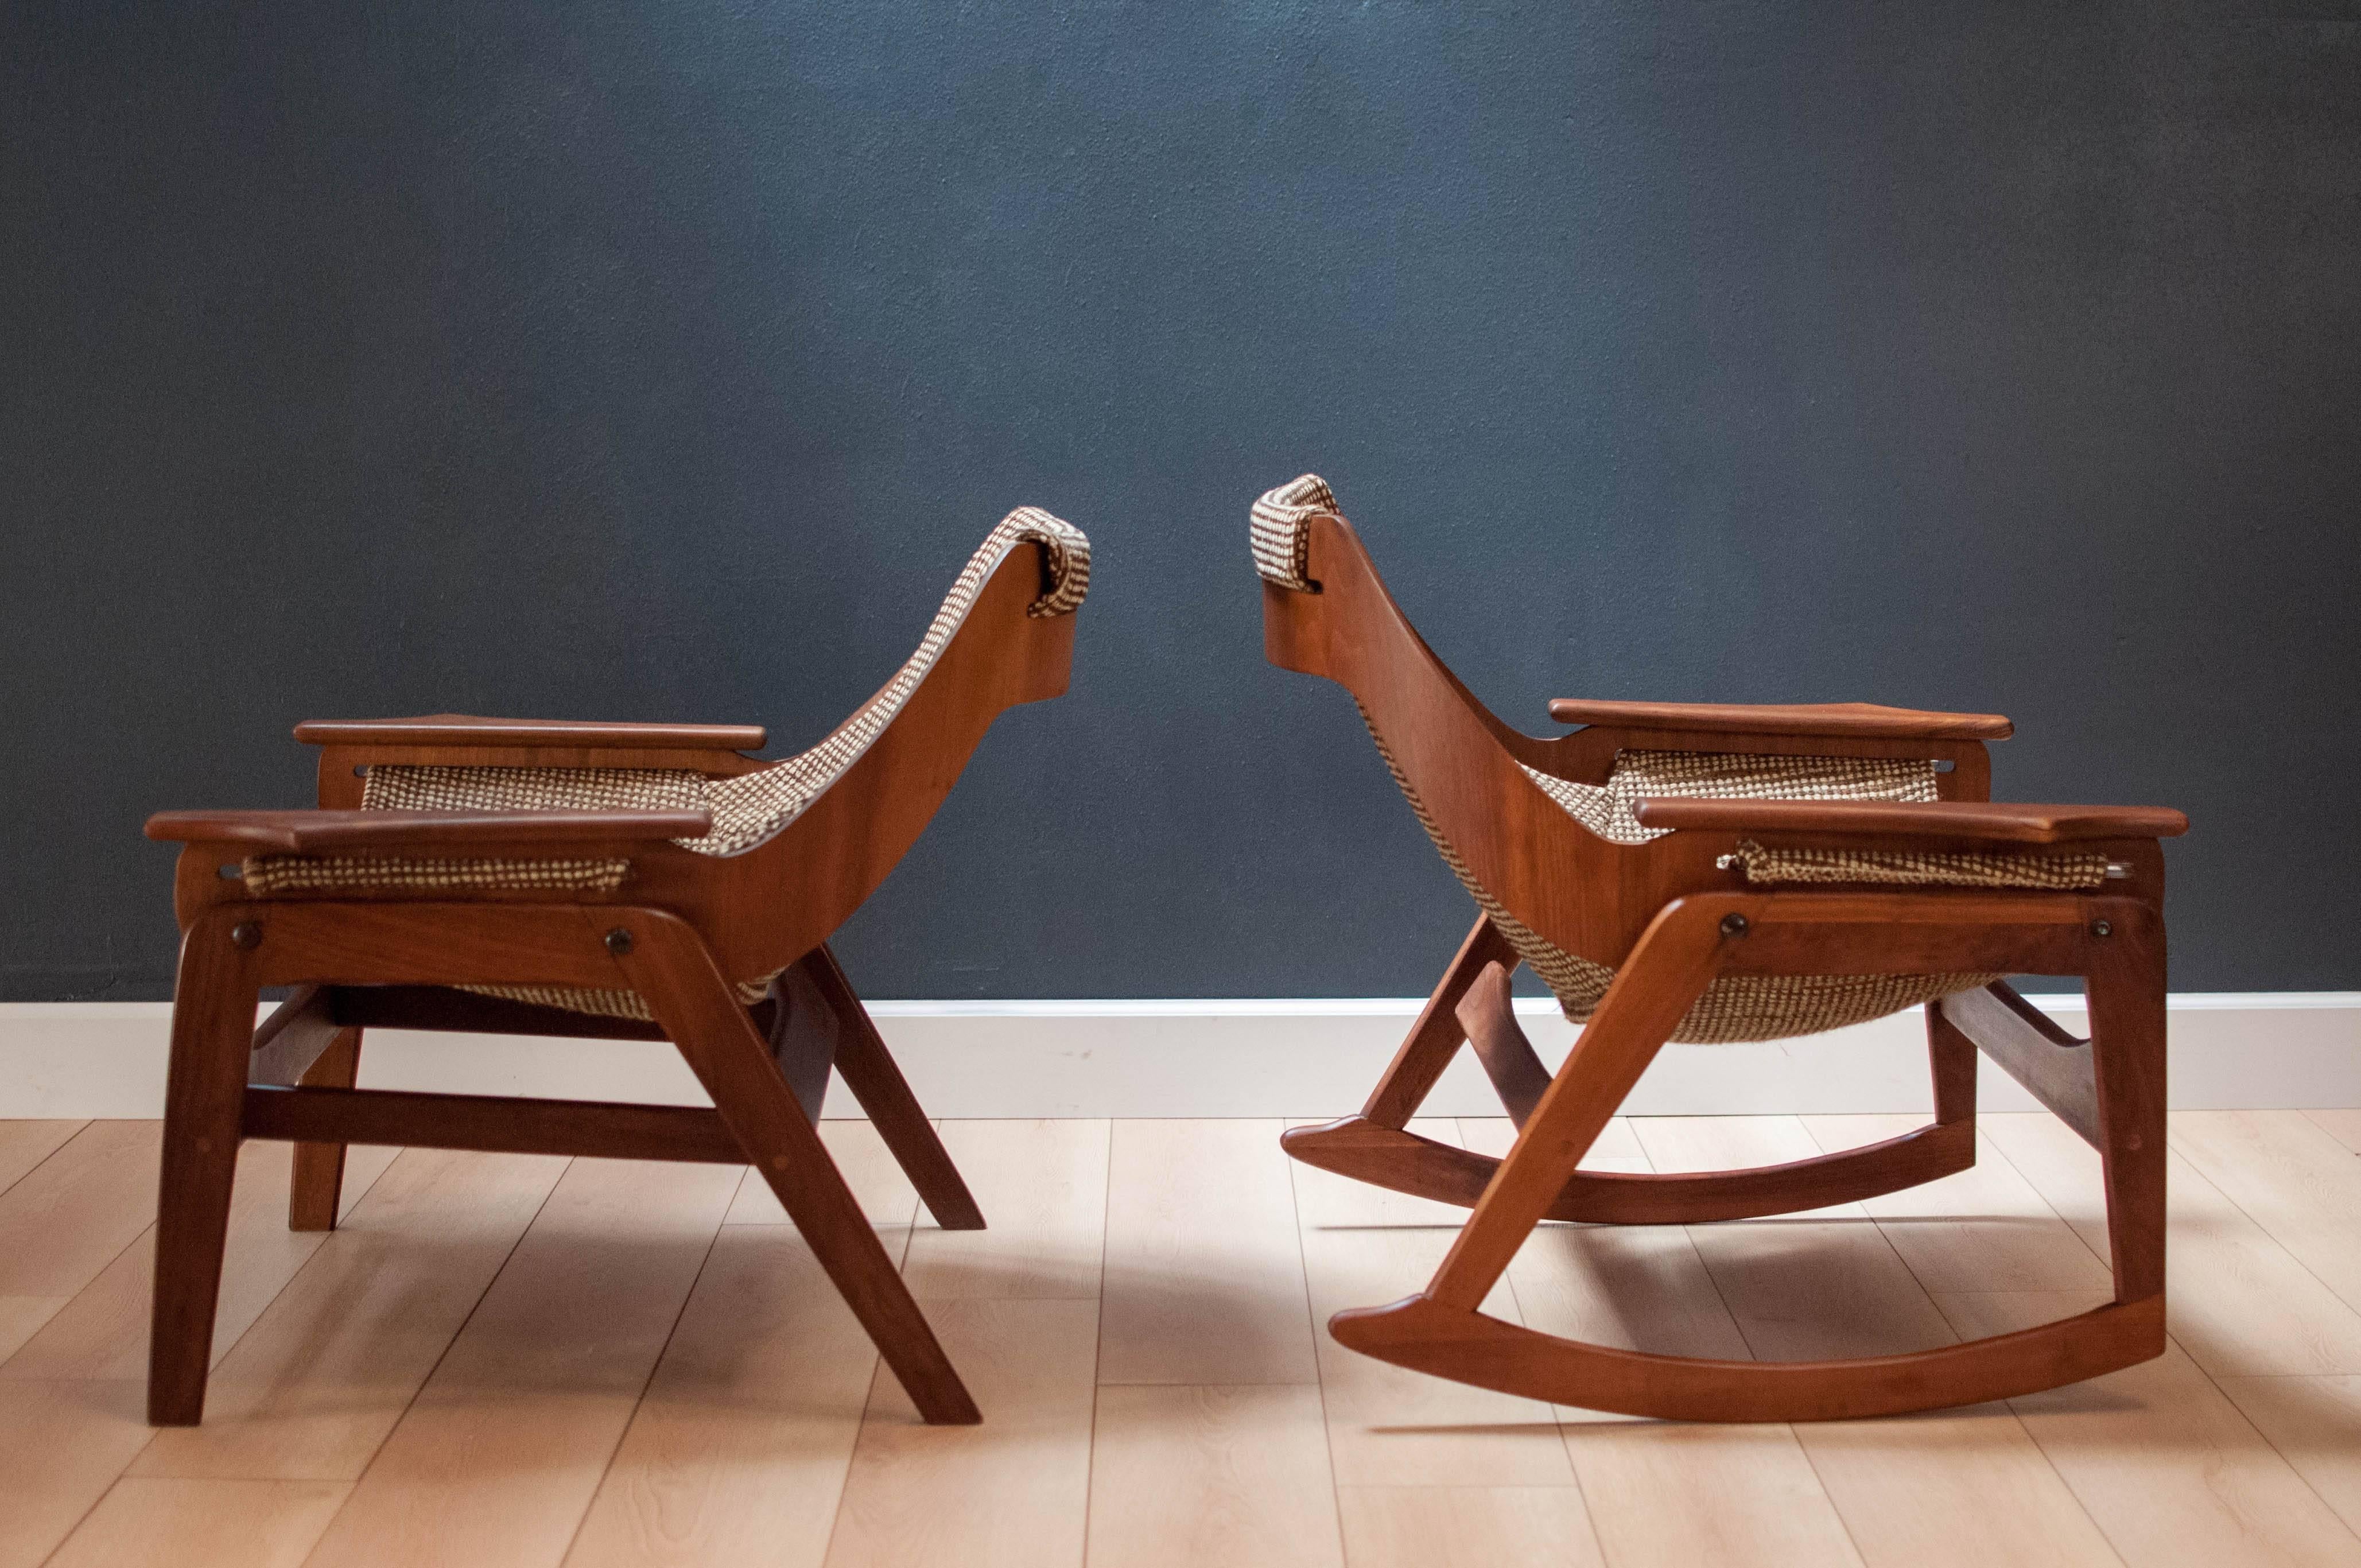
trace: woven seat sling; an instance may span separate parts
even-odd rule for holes
[[[916,651],[883,689],[819,743],[801,753],[731,777],[717,778],[685,770],[374,765],[366,777],[361,805],[367,809],[533,811],[597,808],[705,808],[712,817],[709,833],[675,841],[691,851],[719,857],[744,854],[785,829],[838,781],[895,719],[959,629],[994,568],[1018,545],[1033,541],[1046,547],[1051,582],[1027,611],[1034,619],[1071,614],[1086,598],[1090,577],[1090,542],[1081,530],[1038,508],[1015,510],[993,530],[960,574]],[[282,855],[249,858],[242,870],[250,896],[399,889],[422,893],[484,889],[611,892],[628,869],[623,860],[478,861]],[[574,1012],[645,1021],[653,1017],[646,1000],[634,992],[544,986],[479,985],[459,989]],[[733,978],[742,1002],[761,1000],[776,971]]]
[[[1639,846],[1665,836],[1639,824],[1632,806],[1645,797],[1931,802],[1938,799],[1934,764],[1928,760],[1631,750],[1620,751],[1603,786],[1557,778],[1520,762],[1529,784],[1589,833],[1612,843]],[[1769,1040],[1817,1033],[1883,1017],[1999,979],[1993,973],[1733,977],[1714,981],[1671,1036],[1675,1043],[1713,1044]],[[2104,882],[2104,855],[1947,854],[1776,850],[1742,840],[1726,864],[1751,885],[1831,883],[1934,887],[2092,889]],[[1527,967],[1551,989],[1570,1021],[1587,1021],[1616,977],[1614,968],[1553,945],[1518,919],[1472,870],[1427,809],[1365,708],[1361,716],[1397,784],[1446,863]],[[1336,497],[1321,477],[1306,475],[1264,494],[1251,508],[1250,543],[1255,568],[1266,581],[1295,592],[1314,591],[1305,576],[1306,524],[1316,514],[1336,510]]]

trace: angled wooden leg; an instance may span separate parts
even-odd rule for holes
[[[357,1073],[361,1030],[336,1023],[329,988],[309,983],[299,987],[255,1030],[247,1081],[257,1086],[294,1086],[352,1089]],[[289,1211],[289,1228],[299,1231],[332,1231],[339,1203],[345,1145],[307,1143],[295,1146]]]
[[[1281,1135],[1281,1146],[1295,1159],[1364,1179],[1371,1179],[1336,1161],[1339,1155],[1349,1163],[1355,1150],[1371,1142],[1409,1135],[1401,1132],[1467,1037],[1456,1014],[1460,1003],[1488,966],[1496,964],[1511,974],[1520,959],[1488,916],[1481,913],[1360,1113],[1325,1124],[1290,1128]]]
[[[1971,1126],[1975,1117],[1978,1050],[1974,1042],[1946,1016],[1940,1003],[1928,1003],[1925,1009],[1935,1105],[1934,1121],[1938,1126],[1965,1123]]]
[[[802,965],[791,965],[770,981],[769,993],[773,1005],[769,1041],[773,1060],[809,1122],[818,1125],[843,1030],[835,1010],[824,999]]]
[[[1486,965],[1455,1008],[1457,1021],[1516,1126],[1523,1127],[1550,1085],[1551,1078],[1515,1017],[1508,969],[1496,962]]]
[[[986,1223],[976,1202],[829,948],[822,944],[796,966],[837,1017],[836,1067],[939,1226],[948,1230],[981,1230]]]
[[[1496,1174],[1424,1294],[1447,1307],[1477,1310],[1526,1237],[1549,1209],[1613,1114],[1719,968],[1723,947],[1733,938],[1718,928],[1715,916],[1697,907],[1675,904],[1660,914],[1642,937]],[[1346,1312],[1331,1322],[1345,1343]]]
[[[156,1425],[194,1425],[202,1419],[229,1210],[259,986],[255,951],[267,936],[261,921],[234,905],[206,913],[191,927],[182,945],[173,1012],[156,1238],[148,1419]]]
[[[2102,922],[2110,933],[2094,945],[2100,956],[2087,980],[2092,1031],[2091,1053],[2098,1102],[2098,1139],[2103,1165],[2116,1302],[2130,1303],[2161,1298],[2165,1284],[2166,1218],[2166,975],[2164,923],[2152,910],[2125,901]],[[2158,1321],[2157,1352],[2162,1349],[2162,1327]]]
[[[725,1124],[771,1188],[926,1420],[931,1423],[974,1423],[981,1415],[814,1129],[776,1069],[768,1048],[695,930],[671,916],[637,908],[620,916],[626,940],[608,942],[631,988],[641,992],[709,1094]]]
[[[1479,912],[1477,920],[1365,1105],[1361,1117],[1379,1125],[1400,1129],[1415,1113],[1466,1036],[1455,1014],[1460,1000],[1489,964],[1497,963],[1511,974],[1519,962],[1515,950],[1486,915]]]
[[[296,1231],[334,1231],[337,1221],[346,1149],[346,1144],[297,1143],[293,1148],[288,1227]],[[356,1080],[363,1031],[359,1027],[342,1028],[298,1080],[299,1086],[352,1090]]]

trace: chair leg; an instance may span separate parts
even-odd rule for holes
[[[336,1228],[346,1149],[345,1144],[297,1143],[293,1149],[288,1228],[295,1231],[325,1232]],[[357,1027],[344,1028],[297,1080],[301,1087],[350,1089],[355,1085],[363,1031]]]
[[[700,1080],[726,1125],[769,1185],[927,1421],[933,1423],[975,1423],[981,1415],[856,1201],[773,1061],[768,1048],[695,930],[672,916],[633,909],[622,925],[630,938],[618,960],[628,983],[648,999],[659,1021]]]
[[[986,1229],[981,1210],[829,948],[822,944],[798,964],[838,1020],[836,1067],[939,1226],[949,1231]]]
[[[1508,970],[1497,962],[1487,965],[1455,1008],[1458,1023],[1516,1127],[1522,1128],[1550,1085],[1552,1078],[1516,1020]]]
[[[2108,922],[2113,935],[2098,944],[2103,957],[2087,978],[2092,1033],[2092,1061],[2099,1105],[2099,1126],[2117,1303],[2131,1303],[2161,1297],[2165,1287],[2167,1132],[2165,937],[2161,917],[2133,905]]]
[[[1477,1310],[1528,1234],[1545,1214],[1611,1117],[1718,970],[1728,938],[1708,916],[1676,905],[1659,916],[1634,949],[1515,1141],[1424,1294],[1449,1307]],[[1331,1326],[1341,1331],[1344,1313]]]
[[[259,985],[253,953],[261,927],[242,922],[235,908],[220,908],[198,919],[184,938],[173,1010],[157,1223],[148,1406],[152,1425],[194,1425],[202,1418]]]
[[[1403,1127],[1420,1106],[1466,1037],[1455,1015],[1459,1003],[1488,964],[1497,963],[1511,974],[1520,961],[1514,949],[1487,916],[1479,912],[1471,930],[1377,1085],[1361,1114],[1366,1120],[1394,1130]]]
[[[1939,1004],[1928,1003],[1925,1009],[1928,1040],[1928,1053],[1935,1103],[1934,1120],[1937,1124],[1974,1124],[1979,1052],[1973,1041],[1945,1016]]]

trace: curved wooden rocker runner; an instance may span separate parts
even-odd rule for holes
[[[319,811],[167,812],[148,821],[150,838],[182,842],[175,891],[182,934],[166,1111],[148,1398],[151,1422],[191,1425],[201,1420],[236,1150],[247,1136],[297,1141],[291,1227],[333,1228],[346,1143],[751,1164],[769,1185],[928,1422],[975,1422],[980,1414],[815,1131],[831,1066],[841,1074],[940,1225],[981,1229],[982,1215],[826,943],[916,840],[998,712],[1065,691],[1089,543],[1072,526],[1028,508],[1009,515],[970,562],[913,656],[878,695],[811,751],[768,763],[741,754],[765,743],[761,727],[512,722],[458,717],[299,725],[296,738],[321,746]],[[373,1026],[673,1041],[712,1098],[713,1110],[355,1090],[363,1031]],[[259,989],[297,988],[257,1031]]]
[[[1751,707],[1555,701],[1553,717],[1585,728],[1540,740],[1504,726],[1450,674],[1402,616],[1325,484],[1308,475],[1257,501],[1252,526],[1270,662],[1345,685],[1422,823],[1483,912],[1360,1114],[1284,1135],[1298,1160],[1474,1212],[1425,1291],[1389,1306],[1342,1310],[1329,1323],[1338,1342],[1380,1359],[1486,1387],[1584,1408],[1696,1421],[1836,1420],[1971,1403],[2059,1386],[2151,1358],[2164,1348],[2164,939],[2160,839],[2187,829],[2174,810],[1990,804],[1987,742],[2013,732],[2004,718],[1841,705]],[[1906,1354],[1815,1363],[1732,1362],[1646,1354],[1568,1340],[1503,1322],[1478,1307],[1540,1221],[1662,1224],[1735,1220],[1826,1206],[1918,1185],[1972,1165],[1978,1050],[1992,1057],[2100,1151],[2104,1163],[2115,1299],[2095,1310],[2022,1332]],[[1807,1035],[1926,1004],[1936,1113],[1929,1125],[1868,1147],[1761,1169],[1664,1176],[1582,1171],[1577,1165],[1663,1046]],[[1499,1161],[1411,1135],[1406,1124],[1463,1043],[1472,1047],[1520,1132]],[[1555,1075],[1546,1070],[1512,1015],[1509,978],[1521,962],[1536,970],[1583,1032]],[[2080,976],[2089,994],[2093,1039],[2068,1036],[1999,978],[2011,972]]]

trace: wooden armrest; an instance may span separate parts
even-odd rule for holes
[[[2169,808],[1958,802],[1914,803],[1651,797],[1637,802],[1634,816],[1642,825],[1654,828],[1703,829],[1795,836],[1883,836],[2019,844],[2056,844],[2092,840],[2178,837],[2188,829],[2186,816]]]
[[[445,714],[400,718],[306,721],[294,727],[294,738],[304,744],[418,746],[642,749],[746,751],[761,749],[768,739],[763,726],[616,723],[501,719],[463,715]]]
[[[330,810],[179,811],[156,814],[146,824],[146,837],[156,840],[247,844],[262,849],[302,852],[388,850],[401,849],[461,850],[471,846],[663,840],[702,836],[711,830],[710,814],[699,808],[658,810],[482,811]]]
[[[1560,723],[1612,726],[1623,729],[1809,735],[1857,738],[1984,740],[2006,739],[2013,734],[2013,723],[2004,716],[1935,712],[1855,703],[1790,705],[1733,705],[1629,702],[1559,698],[1549,702],[1550,716]]]

